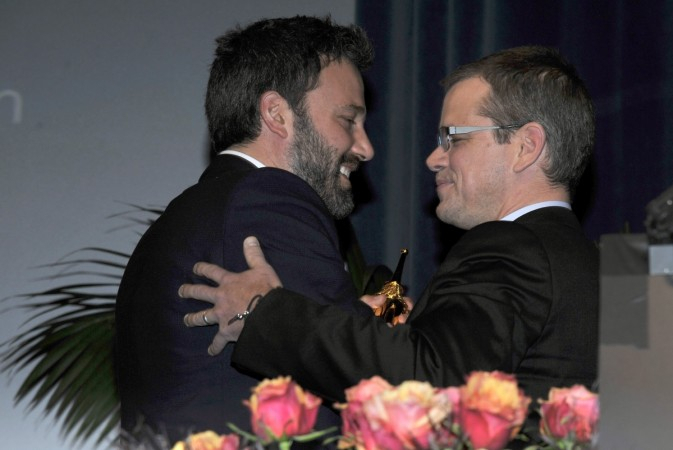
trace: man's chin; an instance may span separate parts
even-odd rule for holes
[[[350,190],[346,192],[343,193],[348,195],[343,197],[342,197],[338,203],[339,204],[333,204],[330,206],[328,208],[333,217],[337,219],[341,219],[345,218],[350,215],[354,208],[354,202]]]

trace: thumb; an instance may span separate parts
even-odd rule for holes
[[[268,265],[267,261],[266,261],[260,245],[256,237],[250,236],[245,239],[243,243],[243,249],[245,258],[249,268],[256,268]]]

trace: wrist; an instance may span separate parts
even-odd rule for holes
[[[260,294],[256,294],[258,295],[253,296],[248,305],[246,309],[242,312],[236,314],[233,318],[229,320],[228,325],[230,325],[235,322],[239,320],[244,320],[252,313],[258,302],[264,297]]]

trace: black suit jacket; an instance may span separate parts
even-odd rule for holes
[[[216,331],[216,327],[187,328],[183,323],[185,313],[208,308],[208,303],[177,297],[180,284],[204,282],[192,274],[192,266],[199,261],[213,262],[235,272],[248,268],[241,253],[244,238],[251,235],[257,236],[266,255],[276,269],[287,287],[304,294],[321,304],[337,305],[346,310],[370,311],[359,302],[341,256],[334,222],[318,195],[301,179],[286,171],[270,168],[257,169],[237,156],[223,155],[215,158],[198,183],[173,200],[165,211],[143,236],[128,263],[117,297],[117,329],[116,354],[123,429],[131,432],[140,420],[156,431],[166,432],[172,441],[186,437],[187,433],[209,429],[219,432],[230,432],[225,423],[230,422],[244,428],[249,427],[250,415],[242,403],[258,380],[232,369],[230,362],[233,345],[228,345],[222,354],[212,358],[205,352]],[[286,325],[281,321],[271,320],[268,331],[272,334]],[[330,423],[325,411],[319,415]]]
[[[549,207],[530,212],[513,222],[500,221],[484,223],[465,233],[450,251],[412,311],[407,324],[390,328],[379,319],[355,317],[313,302],[286,289],[272,290],[257,306],[246,322],[233,356],[233,363],[247,370],[266,375],[291,375],[302,385],[334,401],[344,401],[343,390],[372,375],[380,375],[396,385],[407,379],[426,380],[437,386],[455,386],[463,384],[466,375],[475,370],[498,370],[514,374],[535,405],[538,398],[545,398],[550,387],[580,383],[591,387],[597,374],[598,284],[598,261],[596,246],[584,238],[581,228],[573,213],[565,208]],[[286,325],[271,334],[269,326],[279,320]]]

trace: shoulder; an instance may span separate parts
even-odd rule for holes
[[[528,213],[513,221],[494,221],[482,223],[465,233],[463,240],[471,244],[479,243],[485,246],[503,246],[515,251],[522,245],[528,247],[532,245],[545,246],[549,241],[573,239],[585,240],[581,225],[572,211],[562,207],[550,207],[536,210]]]
[[[276,246],[285,247],[293,253],[300,251],[296,242],[300,239],[304,247],[310,246],[310,242],[315,242],[317,247],[325,247],[325,237],[331,242],[330,248],[337,244],[335,222],[319,196],[304,180],[285,170],[270,168],[260,168],[246,175],[231,191],[225,211],[225,230],[232,232],[256,233],[257,237],[276,237]]]
[[[249,173],[236,184],[232,191],[232,201],[237,202],[242,202],[252,207],[258,207],[268,210],[278,209],[285,213],[290,213],[302,211],[315,213],[324,216],[329,214],[322,200],[312,187],[302,179],[288,171],[274,168],[261,168]]]
[[[551,226],[555,226],[580,228],[580,224],[576,216],[572,210],[562,207],[547,207],[538,209],[525,214],[513,222],[528,227],[542,227],[547,228]]]
[[[476,286],[483,286],[485,282],[491,285],[509,285],[520,284],[521,279],[527,279],[529,284],[533,281],[543,284],[549,273],[549,255],[539,236],[526,227],[516,222],[495,221],[481,224],[466,232],[456,244],[451,248],[439,270],[441,280],[448,281],[451,285],[470,283]]]
[[[267,167],[257,168],[249,162],[236,156],[228,155],[222,155],[214,158],[202,174],[198,183],[190,188],[197,190],[212,189],[216,186],[231,188],[239,186],[245,189],[258,190],[311,190],[310,186],[303,180],[289,171],[276,168]]]
[[[531,229],[517,222],[505,221],[492,221],[483,223],[473,228],[465,233],[452,249],[452,252],[458,251],[463,252],[469,255],[476,256],[475,252],[488,252],[502,254],[502,258],[513,254],[523,249],[529,250],[540,245],[539,238]]]
[[[264,167],[250,172],[244,179],[246,186],[254,186],[258,189],[274,191],[298,191],[303,192],[307,191],[314,192],[307,182],[296,175],[286,170],[268,167]]]
[[[562,208],[546,208],[525,215],[513,222],[501,221],[487,222],[469,230],[451,250],[449,256],[454,264],[466,267],[499,267],[503,265],[522,274],[540,271],[563,271],[581,267],[586,273],[593,274],[598,263],[598,251],[595,244],[586,238],[581,226],[572,211]]]

